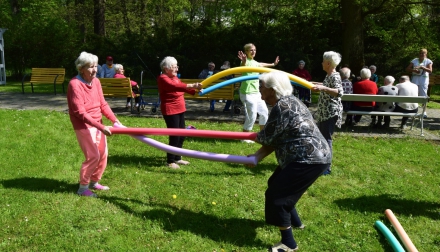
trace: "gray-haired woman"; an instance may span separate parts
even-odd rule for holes
[[[160,66],[163,73],[157,78],[160,101],[161,101],[160,106],[162,114],[168,128],[185,128],[185,119],[184,114],[186,110],[184,96],[185,92],[194,95],[196,91],[195,89],[201,89],[202,85],[200,83],[186,84],[180,81],[180,80],[177,76],[178,69],[177,60],[173,57],[167,56],[161,61]],[[167,166],[173,169],[178,169],[182,165],[188,165],[189,162],[181,159],[181,156],[167,153]],[[169,136],[169,145],[175,147],[182,148],[185,137],[181,136]]]
[[[320,131],[327,141],[332,151],[332,136],[334,132],[335,125],[340,128],[341,127],[343,106],[342,105],[341,98],[343,94],[342,82],[340,74],[336,70],[337,65],[341,62],[341,56],[338,52],[329,51],[324,53],[322,65],[324,70],[327,74],[322,84],[315,85],[311,90],[319,91],[318,109],[316,113],[316,118]],[[323,175],[327,175],[331,173],[331,165],[328,170]]]
[[[77,194],[82,196],[97,197],[89,188],[96,190],[109,190],[109,187],[98,183],[101,179],[107,164],[108,151],[106,137],[111,135],[110,126],[103,125],[102,118],[102,114],[106,117],[113,123],[119,123],[119,122],[104,98],[100,82],[96,77],[98,58],[97,56],[83,51],[74,63],[78,71],[78,75],[70,80],[67,93],[67,100],[70,119],[74,129],[79,145],[85,156],[85,160],[82,164],[80,172],[80,185]]]
[[[297,213],[295,206],[303,194],[324,171],[328,168],[331,161],[331,152],[327,142],[316,125],[310,112],[304,104],[292,94],[292,86],[287,75],[281,72],[272,72],[259,75],[259,86],[262,99],[273,107],[270,113],[266,124],[256,137],[255,141],[263,146],[253,154],[260,161],[274,151],[279,164],[268,181],[268,187],[265,193],[265,215],[266,223],[277,226],[281,233],[281,241],[272,247],[270,251],[297,251],[297,244],[293,237],[292,227],[303,229],[304,227]]]

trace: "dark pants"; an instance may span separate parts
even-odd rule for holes
[[[297,227],[301,226],[301,222],[295,208],[296,204],[303,194],[329,166],[329,164],[307,164],[292,162],[283,169],[278,167],[271,176],[268,181],[268,187],[265,193],[265,217],[266,223],[280,227],[285,227],[292,226]]]
[[[396,104],[396,106],[394,110],[394,112],[399,112],[414,113],[418,112],[418,108],[417,108],[413,110],[407,110],[402,108]],[[410,117],[402,117],[401,125],[405,125],[409,118]]]
[[[181,114],[169,115],[163,115],[163,117],[166,123],[168,129],[169,128],[179,128],[183,129],[185,128],[185,124],[184,113],[179,113]],[[169,136],[169,145],[175,147],[182,148],[185,137],[181,136]],[[167,163],[169,164],[181,160],[181,156],[172,154],[171,153],[167,153]]]
[[[232,100],[227,100],[225,105],[223,111],[229,111],[230,109],[231,103],[232,105]],[[210,100],[210,111],[213,112],[215,108],[215,106],[216,100]]]
[[[321,133],[327,141],[330,148],[330,150],[333,158],[332,147],[332,136],[334,132],[336,122],[338,117],[336,116],[335,116],[321,122],[318,122],[318,127]]]
[[[303,101],[307,101],[310,102],[310,90],[308,88],[302,87],[297,87],[298,89],[298,93],[299,99]]]
[[[390,121],[390,116],[378,116],[378,122],[382,122],[383,119],[384,121],[384,123],[389,125],[391,120]]]

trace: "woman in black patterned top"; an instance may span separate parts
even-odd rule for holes
[[[286,74],[277,71],[260,75],[259,80],[261,97],[265,102],[273,107],[269,115],[268,121],[265,126],[258,134],[255,141],[263,146],[254,154],[259,162],[274,151],[278,162],[278,166],[268,181],[268,187],[265,193],[265,218],[267,223],[279,227],[282,237],[281,241],[273,246],[270,251],[295,251],[297,246],[292,233],[292,226],[300,229],[304,228],[295,208],[296,203],[307,189],[329,166],[331,159],[331,152],[326,140],[322,135],[307,107],[298,99],[292,95],[293,88]]]
[[[337,65],[341,62],[341,56],[338,52],[329,51],[324,53],[322,65],[327,74],[322,84],[320,83],[314,86],[311,90],[319,91],[318,109],[315,115],[320,131],[327,141],[332,152],[332,136],[334,132],[335,125],[340,128],[341,127],[343,106],[341,100],[343,93],[342,83],[340,74],[336,70]],[[323,175],[327,175],[331,173],[331,165],[328,170]]]

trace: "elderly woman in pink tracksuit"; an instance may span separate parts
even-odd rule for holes
[[[98,196],[89,189],[98,190],[109,190],[109,187],[98,183],[101,179],[107,164],[107,159],[108,153],[106,137],[111,135],[110,127],[103,125],[102,118],[102,114],[113,123],[119,123],[119,122],[104,98],[100,82],[98,78],[96,78],[98,57],[92,54],[83,51],[75,62],[76,67],[79,74],[70,80],[67,95],[67,99],[70,119],[76,135],[79,145],[85,156],[85,160],[82,164],[80,172],[80,185],[77,194],[81,196],[96,197]]]

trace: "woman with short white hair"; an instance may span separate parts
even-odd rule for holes
[[[278,227],[281,234],[281,241],[273,246],[270,251],[294,251],[298,248],[292,233],[292,227],[302,229],[304,228],[295,207],[297,203],[303,194],[329,166],[331,161],[331,151],[307,107],[299,99],[292,95],[292,86],[288,77],[285,73],[279,71],[269,72],[259,76],[260,92],[261,98],[272,107],[267,123],[257,135],[255,142],[260,143],[262,147],[253,154],[259,162],[274,151],[279,164],[268,181],[268,187],[265,193],[265,219],[267,223]]]
[[[89,189],[98,190],[109,190],[109,187],[98,183],[101,179],[107,164],[108,151],[106,137],[111,135],[110,126],[104,126],[102,119],[102,114],[113,123],[119,123],[119,122],[104,98],[100,81],[96,78],[98,61],[98,56],[86,52],[82,52],[75,62],[76,68],[79,74],[70,80],[67,93],[67,100],[70,119],[80,147],[83,152],[85,159],[81,166],[80,175],[80,185],[77,194],[81,196],[94,197],[98,196]]]
[[[342,82],[340,74],[336,70],[337,65],[341,62],[341,56],[339,53],[332,51],[328,51],[323,54],[323,60],[322,65],[323,69],[327,74],[322,84],[318,84],[313,87],[312,90],[319,91],[318,109],[315,115],[320,130],[332,150],[332,136],[334,132],[335,125],[340,128],[341,127],[343,106],[342,105],[341,98],[343,94]],[[331,165],[328,170],[323,175],[327,175],[331,173]]]
[[[202,85],[199,83],[188,84],[181,82],[177,76],[178,68],[177,61],[174,57],[168,56],[161,61],[160,66],[162,73],[157,79],[160,102],[160,106],[162,114],[168,128],[185,128],[185,119],[184,115],[186,110],[184,96],[185,92],[193,95],[196,93],[196,89],[201,89]],[[181,159],[181,156],[167,153],[167,167],[174,169],[179,169],[181,165],[188,165],[189,162]],[[181,136],[169,136],[169,145],[178,148],[182,148],[185,137]]]
[[[371,71],[367,68],[363,68],[360,72],[361,80],[357,82],[353,86],[353,94],[361,94],[376,95],[378,91],[377,84],[370,80],[371,75]],[[353,101],[352,104],[353,105],[351,109],[357,111],[373,111],[376,103],[374,102],[365,102]],[[355,115],[353,121],[354,125],[360,122],[362,115]],[[371,126],[374,126],[376,123],[376,117],[372,115],[371,120]]]

